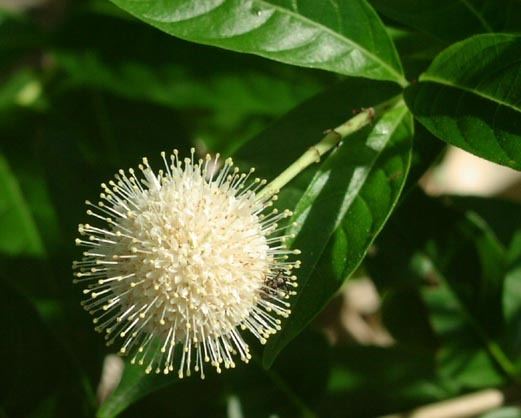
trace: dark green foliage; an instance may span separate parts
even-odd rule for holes
[[[404,411],[485,388],[512,387],[517,394],[521,377],[521,207],[517,202],[475,197],[429,197],[418,189],[418,180],[440,157],[447,143],[499,164],[521,171],[521,6],[517,0],[334,0],[194,0],[53,1],[34,11],[0,12],[0,336],[1,368],[0,417],[197,417],[374,417]],[[209,371],[206,381],[144,374],[144,369],[127,364],[119,386],[101,406],[95,397],[106,349],[79,305],[80,291],[72,286],[71,262],[80,254],[73,244],[79,222],[85,221],[84,200],[97,198],[100,184],[120,168],[135,166],[144,155],[157,167],[160,151],[178,148],[184,156],[193,145],[203,152],[231,155],[242,168],[256,167],[258,175],[271,181],[328,131],[363,110],[395,97],[395,104],[299,175],[282,190],[275,205],[293,210],[291,246],[302,250],[297,293],[292,300],[292,313],[264,348],[252,340],[253,360],[221,375]],[[319,328],[323,321],[340,321],[335,298],[347,278],[369,274],[383,302],[378,317],[395,342],[385,347],[329,342]],[[520,408],[508,405],[479,418],[520,418]]]

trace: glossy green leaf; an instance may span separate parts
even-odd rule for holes
[[[16,255],[28,255],[39,256],[43,255],[45,251],[40,234],[37,228],[29,207],[23,195],[18,183],[3,154],[0,154],[0,252],[5,254]]]
[[[385,0],[370,0],[371,4],[384,15],[396,21],[445,41],[457,41],[478,33],[497,32],[521,31],[521,4],[516,0]]]
[[[475,36],[450,47],[438,55],[426,72],[421,75],[419,83],[408,88],[405,93],[407,104],[417,119],[438,138],[488,160],[517,169],[521,169],[521,79],[519,75],[521,71],[521,36],[493,34]]]
[[[346,139],[340,147],[322,164],[296,207],[291,221],[295,224],[290,230],[297,235],[292,245],[302,251],[302,266],[297,273],[299,289],[292,302],[292,315],[282,323],[282,330],[270,339],[265,351],[264,364],[269,366],[283,347],[311,321],[332,297],[346,278],[350,276],[362,260],[368,248],[386,221],[397,201],[406,179],[410,163],[412,143],[412,119],[404,105],[400,104],[386,113],[372,126]]]
[[[392,43],[375,11],[363,0],[341,0],[337,2],[254,0],[249,1],[235,0],[203,0],[195,2],[177,0],[168,2],[113,0],[115,4],[148,23],[174,36],[195,42],[253,54],[294,65],[322,69],[347,75],[394,81],[404,85],[404,80],[399,59]]]

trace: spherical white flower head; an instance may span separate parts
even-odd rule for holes
[[[289,255],[299,253],[285,248],[286,236],[281,234],[278,222],[292,213],[268,209],[276,197],[261,198],[256,195],[266,182],[251,176],[253,169],[246,174],[241,173],[228,158],[219,171],[219,155],[194,162],[194,150],[190,159],[180,160],[176,149],[168,161],[162,152],[165,168],[154,174],[146,158],[140,166],[141,178],[131,169],[126,174],[122,169],[108,185],[102,184],[101,200],[96,204],[87,201],[87,213],[103,225],[80,224],[77,244],[88,247],[82,260],[73,264],[77,282],[85,285],[84,293],[88,297],[82,304],[93,315],[97,330],[105,333],[109,345],[119,338],[123,342],[119,353],[131,355],[131,362],[146,365],[146,372],[167,373],[176,369],[180,377],[191,374],[192,367],[204,378],[203,364],[209,362],[220,372],[222,364],[226,368],[235,366],[234,357],[238,356],[246,363],[250,358],[249,349],[238,329],[247,329],[263,343],[280,328],[280,316],[285,317],[290,313],[288,299],[296,284],[292,271],[299,263],[287,260]]]

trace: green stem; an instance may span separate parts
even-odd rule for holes
[[[517,384],[521,384],[521,379],[517,373],[517,369],[497,343],[493,341],[487,341],[487,348],[489,352],[494,359],[502,370],[513,382]]]
[[[353,117],[337,127],[327,131],[326,135],[317,143],[311,147],[269,184],[264,187],[258,194],[259,199],[266,199],[278,193],[280,189],[284,186],[306,168],[312,164],[320,161],[321,156],[325,154],[338,145],[341,140],[365,127],[386,111],[393,107],[402,99],[401,94],[373,107],[365,108]]]

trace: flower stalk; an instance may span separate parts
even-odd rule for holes
[[[269,184],[264,187],[258,194],[259,199],[266,199],[278,193],[281,189],[284,186],[305,169],[314,163],[318,163],[323,155],[327,153],[335,147],[346,137],[362,129],[384,113],[403,101],[402,96],[398,95],[390,99],[375,106],[363,109],[353,117],[333,129],[327,130],[324,137],[317,143],[311,147]]]

